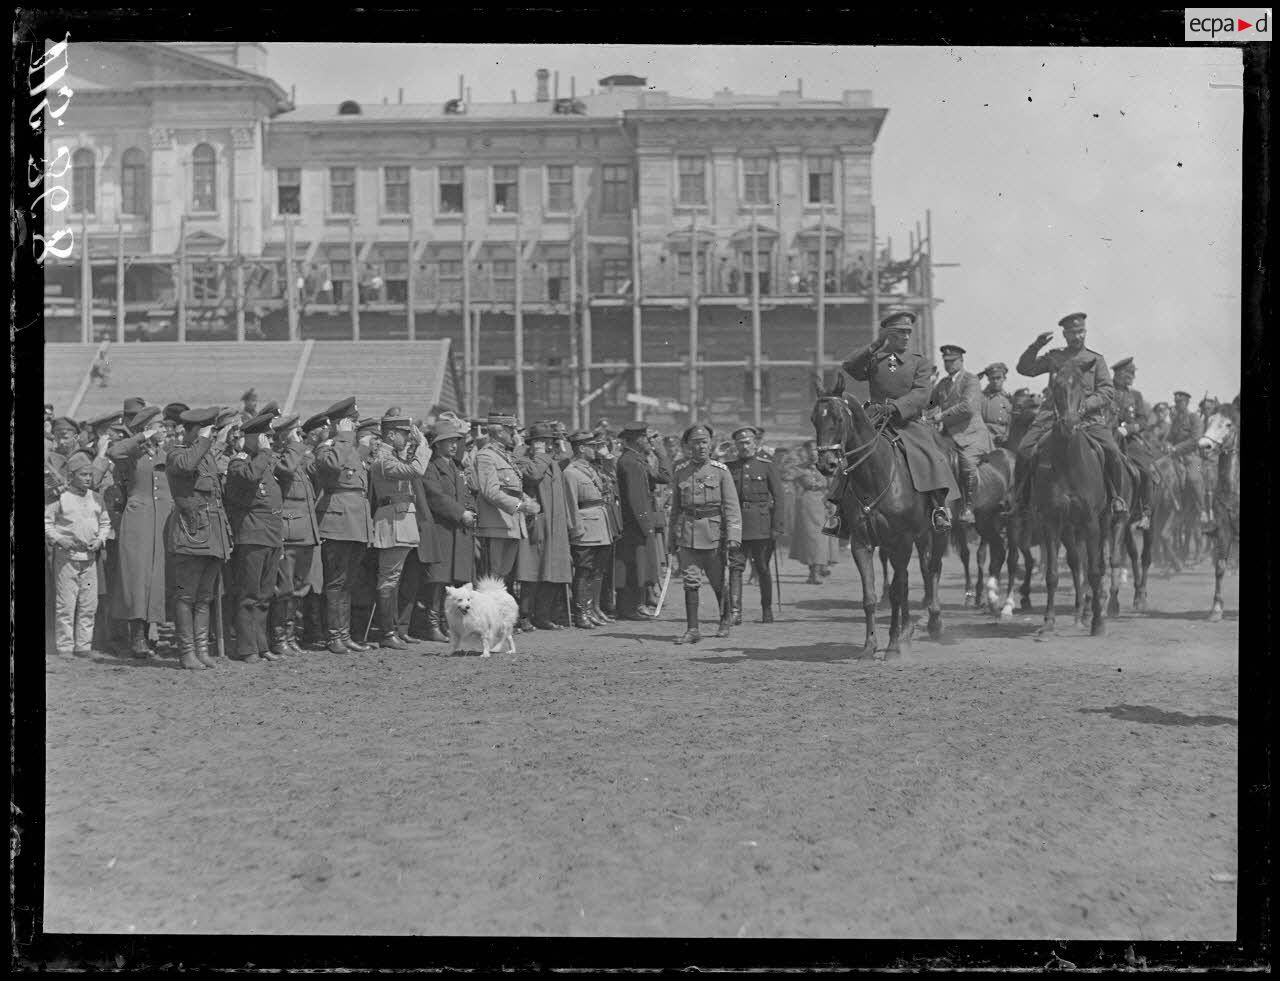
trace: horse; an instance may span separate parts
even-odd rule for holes
[[[969,530],[958,520],[959,504],[954,507],[952,540],[965,570],[965,604],[972,600],[975,609],[986,609],[994,615],[1000,605],[998,581],[1007,558],[1011,583],[1016,574],[1017,551],[1007,546],[1005,515],[1008,509],[1008,498],[1013,486],[1016,458],[1008,449],[999,448],[982,455],[978,469],[978,490],[971,504],[974,514],[973,530],[978,542],[974,578],[970,576]],[[988,568],[990,579],[984,579],[983,568]],[[985,566],[988,553],[990,557],[990,567]]]
[[[1206,488],[1211,519],[1207,533],[1213,543],[1215,590],[1209,618],[1209,622],[1220,622],[1223,617],[1222,583],[1233,544],[1239,541],[1239,501],[1240,481],[1239,458],[1239,412],[1233,405],[1222,405],[1209,420],[1199,441],[1202,454],[1206,456]]]
[[[1075,586],[1075,622],[1083,626],[1088,621],[1093,637],[1105,634],[1101,596],[1105,541],[1110,524],[1110,511],[1104,474],[1102,453],[1089,439],[1079,418],[1086,396],[1081,363],[1067,360],[1055,373],[1050,385],[1050,400],[1056,420],[1040,447],[1032,479],[1032,500],[1040,526],[1041,558],[1044,568],[1047,595],[1044,622],[1037,632],[1041,635],[1052,634],[1055,628],[1055,602],[1058,578],[1058,546],[1063,544]],[[1080,560],[1083,554],[1089,589],[1090,611],[1085,613],[1085,594],[1082,590]]]
[[[840,467],[848,477],[839,507],[852,532],[852,554],[861,578],[866,629],[864,644],[857,657],[883,660],[898,657],[909,645],[916,626],[909,612],[907,571],[914,545],[924,583],[924,601],[929,613],[928,632],[933,639],[941,638],[943,627],[938,585],[947,535],[932,528],[932,494],[914,490],[903,452],[887,418],[874,425],[857,402],[845,396],[843,376],[829,392],[820,390],[810,418],[815,428],[820,469],[829,473]],[[875,580],[872,547],[877,545],[888,555],[894,571],[890,592],[890,627],[888,645],[882,653],[877,650]]]
[[[1136,537],[1140,530],[1133,525],[1140,518],[1136,506],[1136,493],[1140,477],[1134,465],[1126,460],[1120,492],[1130,506],[1126,513],[1110,515],[1111,521],[1107,544],[1110,575],[1110,592],[1107,609],[1107,617],[1118,617],[1120,610],[1119,598],[1120,574],[1127,556],[1131,567],[1134,590],[1133,610],[1141,612],[1146,610],[1148,570],[1151,564],[1154,535],[1150,527],[1142,531],[1142,546],[1138,545]]]
[[[1004,600],[1000,605],[999,618],[1003,623],[1012,619],[1014,606],[1013,595],[1016,587],[1020,595],[1019,609],[1024,612],[1032,610],[1030,595],[1033,576],[1037,565],[1032,553],[1032,544],[1037,540],[1039,532],[1034,513],[1024,513],[1018,506],[1016,501],[1010,500],[1005,517],[1008,554],[1008,582]],[[1036,416],[1036,404],[1029,396],[1018,395],[1014,397],[1013,416],[1005,445],[1016,450]],[[1029,466],[1027,461],[1019,457],[1015,461],[1014,478],[1015,484],[1021,483]],[[1022,573],[1021,584],[1017,583],[1020,569]]]

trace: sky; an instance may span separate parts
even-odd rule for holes
[[[401,86],[406,102],[438,102],[456,95],[458,74],[465,74],[474,101],[531,100],[537,67],[559,71],[562,96],[572,75],[581,94],[611,73],[644,75],[652,88],[702,98],[719,89],[768,94],[802,85],[805,97],[839,99],[844,89],[871,89],[874,105],[889,110],[874,149],[872,187],[879,239],[892,236],[896,258],[905,253],[908,234],[931,211],[935,262],[957,264],[935,270],[935,341],[964,346],[970,371],[999,359],[1011,366],[1040,332],[1055,329],[1059,318],[1076,311],[1088,313],[1087,345],[1113,362],[1134,356],[1138,387],[1150,401],[1168,400],[1174,388],[1232,398],[1240,386],[1242,91],[1238,48],[1013,48],[616,45],[427,45],[269,43],[267,72],[302,104],[394,100]],[[1011,372],[1007,387],[1044,386]]]

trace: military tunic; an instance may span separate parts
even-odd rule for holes
[[[1012,400],[1002,391],[989,386],[982,392],[981,412],[982,418],[990,433],[995,446],[1003,447],[1007,441],[1012,417]]]
[[[478,496],[478,513],[476,535],[481,543],[481,567],[478,571],[480,575],[493,575],[507,580],[514,572],[520,541],[528,538],[526,519],[528,512],[520,508],[523,497],[523,482],[510,451],[492,441],[476,453],[474,462]]]
[[[1066,348],[1052,350],[1038,356],[1039,346],[1034,342],[1024,351],[1017,364],[1017,372],[1030,378],[1048,373],[1051,385],[1059,369],[1068,362],[1078,362],[1082,368],[1082,378],[1086,394],[1080,412],[1080,421],[1084,430],[1113,454],[1118,455],[1119,451],[1113,432],[1106,418],[1114,397],[1114,386],[1105,360],[1101,354],[1084,347],[1075,353]],[[1056,419],[1052,403],[1046,402],[1036,415],[1017,449],[1020,455],[1029,457],[1052,428]]]
[[[1168,439],[1171,454],[1178,457],[1183,469],[1186,490],[1190,493],[1197,508],[1203,511],[1206,498],[1202,463],[1198,448],[1198,442],[1204,431],[1200,414],[1187,411],[1179,411],[1175,409],[1170,416]]]
[[[672,501],[673,543],[678,549],[678,558],[685,590],[695,591],[700,588],[704,575],[718,595],[723,587],[723,568],[720,550],[732,542],[742,542],[742,515],[733,479],[726,464],[709,459],[701,464],[690,461],[675,471]]]
[[[366,464],[353,432],[339,432],[316,450],[316,472],[321,490],[316,507],[320,535],[326,592],[349,593],[357,580],[360,564],[373,532],[368,496],[368,474]]]
[[[772,571],[770,567],[777,537],[782,536],[786,500],[779,470],[770,460],[757,456],[746,460],[736,458],[727,463],[739,501],[742,521],[742,547],[730,556],[730,570],[741,572],[750,560],[762,590],[764,606],[772,606]]]
[[[270,605],[276,594],[280,560],[284,545],[283,496],[276,474],[277,458],[271,449],[262,447],[251,454],[239,453],[229,462],[226,483],[226,494],[235,543],[232,559],[234,580],[237,593],[236,639],[238,656],[242,659],[270,650],[271,645],[268,626]]]
[[[955,375],[942,378],[933,389],[931,404],[939,409],[944,436],[956,447],[962,474],[975,475],[981,456],[994,449],[990,433],[982,419],[982,400],[980,383],[976,376],[961,369]]]
[[[224,507],[217,457],[218,446],[210,436],[196,438],[191,445],[171,449],[166,456],[166,474],[174,509],[168,525],[167,552],[175,557],[174,589],[176,601],[202,605],[211,601],[217,576],[222,564],[231,554],[232,533]]]
[[[304,442],[289,442],[277,459],[275,473],[282,492],[283,547],[277,581],[276,598],[291,596],[300,600],[312,592],[319,593],[323,588],[323,578],[317,550],[320,546],[320,533],[315,511],[316,500],[312,476],[315,470],[314,455]]]
[[[1145,435],[1149,429],[1146,404],[1140,392],[1132,388],[1116,386],[1112,409],[1112,420],[1118,432],[1120,446],[1125,454],[1142,468],[1149,469],[1154,465],[1154,455]]]

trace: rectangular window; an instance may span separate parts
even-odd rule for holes
[[[573,387],[571,374],[560,358],[549,358],[547,363],[546,380],[546,403],[548,407],[561,408],[571,406],[573,395]]]
[[[219,279],[217,265],[211,264],[194,264],[191,271],[191,298],[194,302],[215,301],[219,298]]]
[[[440,195],[439,210],[440,214],[462,214],[464,210],[464,168],[460,166],[444,166],[439,168]]]
[[[834,159],[828,156],[808,158],[808,190],[807,201],[812,204],[829,203],[834,203]]]
[[[630,284],[631,270],[631,263],[629,258],[604,258],[602,262],[602,293],[607,294],[618,295],[626,292]]]
[[[547,286],[547,301],[555,303],[567,298],[568,292],[568,260],[548,260],[546,264]]]
[[[620,216],[629,214],[632,206],[632,191],[631,168],[626,165],[605,165],[602,169],[602,192],[601,211],[602,215]]]
[[[408,287],[408,269],[407,248],[399,247],[393,250],[391,246],[383,245],[383,254],[386,258],[382,268],[383,289],[386,301],[392,303],[407,303]]]
[[[439,261],[439,277],[442,279],[450,279],[461,280],[463,274],[461,260],[450,259]]]
[[[758,254],[758,265],[760,277],[760,294],[766,294],[770,293],[771,278],[770,274],[772,257],[770,252],[761,250]],[[741,253],[742,264],[744,293],[749,296],[752,291],[752,280],[753,272],[752,257],[750,252]]]
[[[332,215],[355,215],[355,167],[335,167],[330,170],[331,205],[330,210]]]
[[[398,166],[384,168],[384,179],[385,201],[384,209],[387,214],[407,214],[410,209],[409,200],[410,168],[405,166]]]
[[[550,165],[547,168],[548,194],[548,211],[554,213],[571,213],[574,207],[573,184],[573,170],[572,166]]]
[[[761,156],[747,157],[742,160],[743,186],[743,201],[748,204],[770,204],[770,161],[768,157]]]
[[[676,253],[677,264],[676,262],[677,275],[682,276],[689,276],[691,271],[691,257],[692,253],[688,251],[680,251]]]
[[[492,278],[493,286],[492,298],[496,300],[513,300],[515,293],[515,260],[494,260],[490,264],[490,274]]]
[[[329,277],[332,287],[333,303],[337,304],[347,302],[350,294],[351,262],[344,260],[335,260],[330,263]]]
[[[701,205],[706,204],[706,195],[705,176],[706,162],[705,158],[680,156],[678,160],[678,200],[680,204]]]
[[[761,375],[761,406],[770,406],[772,402],[772,396],[768,370],[762,368]],[[753,373],[749,370],[744,373],[743,403],[749,406],[753,404],[754,395],[753,386]]]
[[[518,209],[518,166],[493,166],[493,211],[500,214],[505,213],[515,213]]]
[[[281,215],[300,215],[301,185],[301,168],[283,168],[277,171],[277,212]]]
[[[515,380],[514,375],[495,375],[493,383],[493,405],[496,409],[509,410],[514,409],[516,403]]]

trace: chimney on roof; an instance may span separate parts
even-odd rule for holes
[[[797,82],[797,90],[796,88],[797,95],[803,98],[803,79],[798,77]]]
[[[570,99],[576,98],[576,77],[571,75],[570,82]]]
[[[403,97],[404,91],[403,87],[398,89],[398,104],[403,104]]]
[[[537,102],[546,102],[550,101],[550,96],[548,86],[550,75],[549,69],[541,68],[536,71],[536,95],[535,97]]]
[[[553,101],[559,99],[559,71],[555,70],[553,77],[553,86],[552,95]]]

